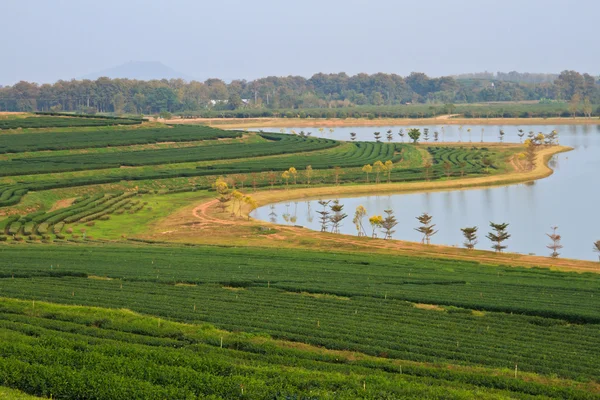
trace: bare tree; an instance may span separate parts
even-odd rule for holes
[[[600,260],[600,240],[599,240],[595,242],[594,243],[594,251],[598,253],[599,253],[599,262]]]
[[[401,128],[398,133],[399,137],[400,136],[402,143],[404,142],[404,138],[405,134],[404,129]]]
[[[415,218],[420,222],[422,226],[414,229],[419,232],[424,235],[423,236],[421,243],[429,245],[432,236],[436,234],[439,231],[434,230],[435,224],[431,224],[432,218],[428,213],[423,213],[422,215]]]
[[[561,254],[557,251],[564,247],[560,244],[561,239],[561,235],[557,234],[557,232],[558,227],[554,226],[550,228],[552,229],[552,233],[546,235],[550,238],[552,242],[551,244],[546,247],[552,250],[551,256],[552,258],[556,258]]]
[[[468,249],[473,249],[478,242],[477,239],[477,232],[478,228],[479,227],[475,226],[473,227],[469,227],[461,228],[462,233],[465,238],[464,246]]]

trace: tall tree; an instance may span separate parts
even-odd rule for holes
[[[438,231],[434,229],[436,224],[431,224],[432,218],[428,213],[423,213],[423,214],[415,218],[421,223],[421,227],[415,228],[416,231],[420,232],[423,236],[421,243],[429,245],[432,236],[436,234]]]
[[[320,211],[316,211],[320,215],[319,219],[321,224],[321,232],[325,232],[327,231],[330,220],[330,212],[328,208],[330,201],[319,200],[318,203],[324,208]]]
[[[552,250],[551,256],[552,258],[556,258],[561,254],[557,251],[564,247],[560,244],[561,240],[561,235],[557,233],[558,226],[553,226],[552,228],[551,226],[552,232],[548,234],[545,234],[550,238],[551,242],[547,247],[548,249]]]
[[[338,200],[334,200],[332,205],[330,206],[331,212],[330,217],[330,221],[332,225],[332,233],[340,233],[340,225],[343,219],[344,219],[348,216],[343,211],[344,206]]]
[[[363,205],[359,205],[356,209],[355,214],[353,219],[353,223],[355,224],[358,234],[359,237],[364,236],[366,236],[366,233],[362,223],[363,219],[367,214],[367,212]]]
[[[492,228],[493,232],[488,233],[486,237],[493,242],[492,248],[497,252],[501,252],[508,247],[503,243],[512,236],[506,232],[506,230],[509,224],[507,223],[496,223],[490,222],[490,227]]]
[[[598,253],[599,253],[598,258],[599,256],[599,262],[600,260],[600,240],[599,240],[595,242],[594,241],[594,246],[593,250]]]

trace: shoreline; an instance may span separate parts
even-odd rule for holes
[[[408,193],[420,193],[438,191],[463,190],[502,186],[527,182],[545,178],[553,174],[553,170],[547,164],[553,155],[574,150],[567,146],[552,146],[539,151],[536,157],[536,166],[533,170],[523,172],[515,171],[493,176],[466,178],[443,181],[423,182],[407,182],[353,185],[349,186],[333,186],[309,188],[265,190],[256,193],[252,196],[258,203],[260,207],[276,202],[305,199],[326,196],[344,195],[348,197],[354,197],[372,194],[395,193],[399,194]]]
[[[160,121],[169,124],[201,124],[224,129],[270,128],[284,128],[295,127],[299,128],[322,127],[385,126],[413,126],[436,125],[511,125],[516,126],[539,125],[600,125],[600,118],[490,118],[455,118],[449,114],[436,117],[419,119],[399,118],[361,119],[349,118],[345,119],[287,118],[227,118],[223,119],[219,118],[173,119]]]

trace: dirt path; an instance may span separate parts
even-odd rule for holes
[[[538,256],[531,256],[513,253],[498,254],[490,251],[468,250],[451,246],[425,245],[419,243],[396,240],[386,240],[318,232],[300,227],[273,224],[262,221],[247,220],[247,209],[243,213],[244,217],[232,217],[228,212],[220,213],[217,209],[218,200],[210,200],[194,207],[191,214],[197,222],[192,224],[196,228],[201,228],[210,235],[214,232],[219,232],[221,238],[242,239],[249,237],[248,231],[261,226],[273,228],[277,232],[262,236],[247,245],[305,247],[308,240],[314,240],[318,248],[333,248],[343,251],[376,252],[419,256],[469,260],[494,265],[516,265],[534,267],[540,266],[563,270],[586,272],[600,272],[600,264],[592,262],[564,259],[554,259]],[[264,191],[252,195],[262,205],[279,201],[321,196],[344,194],[348,195],[381,192],[381,186],[392,186],[394,191],[403,191],[397,188],[404,186],[404,192],[408,186],[410,191],[421,191],[471,187],[466,181],[471,181],[473,186],[481,185],[481,179],[488,186],[491,178],[500,178],[506,180],[508,176],[515,175],[526,180],[537,179],[553,172],[547,165],[547,160],[560,149],[555,147],[539,151],[537,167],[532,171],[523,171],[523,167],[518,160],[511,160],[516,172],[495,177],[471,178],[437,183],[442,185],[429,185],[433,182],[421,182],[414,185],[409,184],[365,185],[345,188],[331,187],[290,190]]]
[[[53,205],[48,212],[51,212],[60,209],[68,207],[72,205],[76,198],[68,198],[66,199],[58,200],[57,202],[53,204]]]

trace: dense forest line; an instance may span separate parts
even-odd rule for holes
[[[526,74],[512,73],[497,75],[484,73],[450,77],[431,78],[422,73],[411,73],[407,78],[394,74],[359,74],[351,76],[344,73],[332,74],[317,73],[310,78],[296,76],[263,78],[251,81],[237,80],[227,83],[218,79],[210,79],[203,82],[187,82],[180,79],[144,81],[123,79],[72,80],[40,85],[23,81],[14,85],[0,88],[0,111],[72,111],[90,113],[100,112],[104,113],[153,114],[162,112],[179,113],[196,113],[232,110],[246,110],[256,115],[258,110],[335,109],[345,109],[357,106],[395,106],[409,104],[457,104],[487,102],[526,101],[540,101],[544,103],[575,101],[582,104],[600,104],[600,82],[597,77],[572,71],[564,71],[552,81],[549,74]]]

